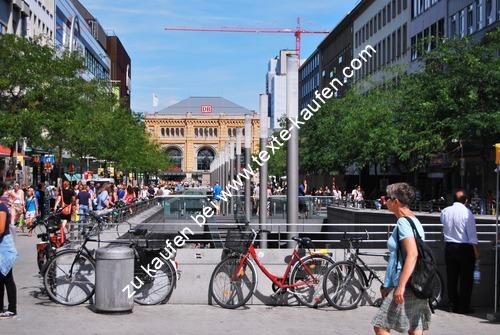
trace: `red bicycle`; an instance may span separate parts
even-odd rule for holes
[[[42,227],[42,232],[36,235],[41,241],[37,245],[37,262],[40,274],[43,274],[45,267],[49,260],[55,256],[57,249],[58,249],[67,243],[65,235],[64,229],[60,223],[60,210],[43,218],[38,216],[29,231],[38,230]]]
[[[324,276],[329,268],[334,262],[331,257],[311,252],[313,246],[310,238],[304,237],[296,237],[292,239],[298,243],[294,248],[283,275],[274,275],[262,264],[257,255],[254,245],[259,232],[252,229],[251,231],[229,230],[226,238],[225,249],[229,251],[229,255],[217,265],[211,277],[210,284],[210,294],[217,304],[223,308],[234,309],[244,305],[251,297],[255,291],[257,278],[254,262],[259,268],[273,283],[273,290],[277,293],[291,292],[301,304],[314,308],[326,306],[328,302],[324,297],[322,283]],[[308,249],[309,255],[301,257],[299,250]]]

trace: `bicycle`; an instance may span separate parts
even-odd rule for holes
[[[345,232],[342,241],[348,243],[348,252],[346,260],[335,263],[328,271],[323,282],[323,290],[326,298],[330,305],[340,310],[346,310],[353,309],[357,307],[364,293],[371,287],[373,280],[376,280],[383,286],[383,281],[374,270],[374,269],[365,263],[359,256],[382,256],[387,262],[389,258],[389,253],[377,254],[379,253],[360,252],[359,249],[362,241],[370,238],[367,232],[365,236],[352,236],[346,237]],[[442,297],[444,284],[441,276],[438,272],[439,280],[439,284],[434,288],[436,293],[433,295],[436,297],[431,303],[432,308],[436,306],[441,301]],[[365,273],[368,272],[368,277]]]
[[[88,242],[103,242],[100,238],[94,239],[90,237],[98,234],[101,228],[98,220],[92,229],[86,233],[85,240],[77,250],[70,249],[59,251],[49,262],[43,276],[44,286],[51,300],[57,303],[69,306],[79,305],[87,301],[93,296],[95,289],[95,259],[92,252],[86,247]],[[128,229],[129,241],[108,241],[108,243],[128,244],[134,251],[134,276],[144,284],[135,290],[134,301],[142,305],[153,305],[168,302],[178,279],[178,264],[171,259],[160,267],[153,277],[142,271],[141,266],[147,267],[155,257],[159,257],[159,252],[163,249],[149,248],[149,243],[146,237],[148,229]],[[133,240],[132,236],[145,236],[145,246],[140,246],[138,240]]]
[[[65,233],[60,222],[60,211],[47,215],[45,218],[37,217],[35,221],[29,230],[32,232],[39,227],[43,226],[43,232],[36,235],[42,241],[37,244],[37,264],[39,269],[39,273],[43,274],[47,262],[56,254],[56,250],[64,245],[68,242],[65,237]]]
[[[332,259],[324,255],[315,254],[311,252],[312,244],[311,239],[306,237],[293,237],[297,243],[287,264],[284,274],[280,276],[275,275],[268,271],[258,258],[254,244],[259,233],[264,231],[260,230],[243,231],[239,230],[229,230],[226,238],[225,249],[230,254],[218,264],[212,274],[209,287],[211,296],[220,307],[232,309],[238,308],[246,304],[255,291],[257,278],[254,261],[259,268],[273,283],[273,289],[276,294],[284,293],[289,290],[301,304],[314,308],[326,306],[327,302],[324,298],[321,284],[323,275],[329,267],[334,264]],[[299,253],[299,248],[308,249],[309,255],[301,257]]]

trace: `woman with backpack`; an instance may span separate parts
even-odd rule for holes
[[[63,189],[59,194],[57,198],[55,206],[54,211],[59,207],[61,208],[61,223],[64,230],[66,234],[70,232],[66,229],[67,223],[71,221],[71,217],[74,210],[76,206],[74,206],[76,202],[76,196],[74,190],[70,186],[69,181],[65,180],[63,183]]]
[[[9,226],[11,213],[9,207],[4,202],[0,202],[0,319],[6,319],[15,317],[17,313],[17,292],[12,270],[18,254],[14,244],[13,231],[11,231]],[[6,186],[3,182],[0,182],[0,195],[5,196]],[[8,301],[8,307],[6,311],[4,311],[4,293],[6,289]]]
[[[383,302],[378,312],[372,321],[374,328],[375,334],[380,335],[390,334],[391,330],[406,332],[411,335],[418,335],[429,329],[431,314],[428,299],[419,299],[411,288],[407,286],[414,271],[419,254],[415,232],[424,241],[425,237],[423,227],[409,207],[415,196],[414,189],[406,183],[396,183],[387,186],[386,193],[387,207],[398,219],[395,227],[387,243],[390,254],[384,284],[381,288]]]

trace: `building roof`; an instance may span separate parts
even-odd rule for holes
[[[251,114],[255,111],[249,110],[226,99],[221,97],[191,97],[165,108],[157,113],[160,114],[167,114],[172,115],[187,114],[189,111],[193,115],[211,115],[223,113],[227,115],[240,115]],[[212,108],[207,108],[208,105]],[[204,112],[201,111],[203,107]]]

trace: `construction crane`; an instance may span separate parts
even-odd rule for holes
[[[202,27],[197,27],[175,26],[165,28],[166,31],[191,31],[214,32],[223,32],[246,33],[293,33],[296,39],[296,51],[300,60],[301,48],[301,34],[327,34],[331,31],[321,30],[315,31],[311,30],[303,29],[300,24],[300,16],[297,19],[297,24],[296,28],[256,28],[222,27],[218,28]]]

